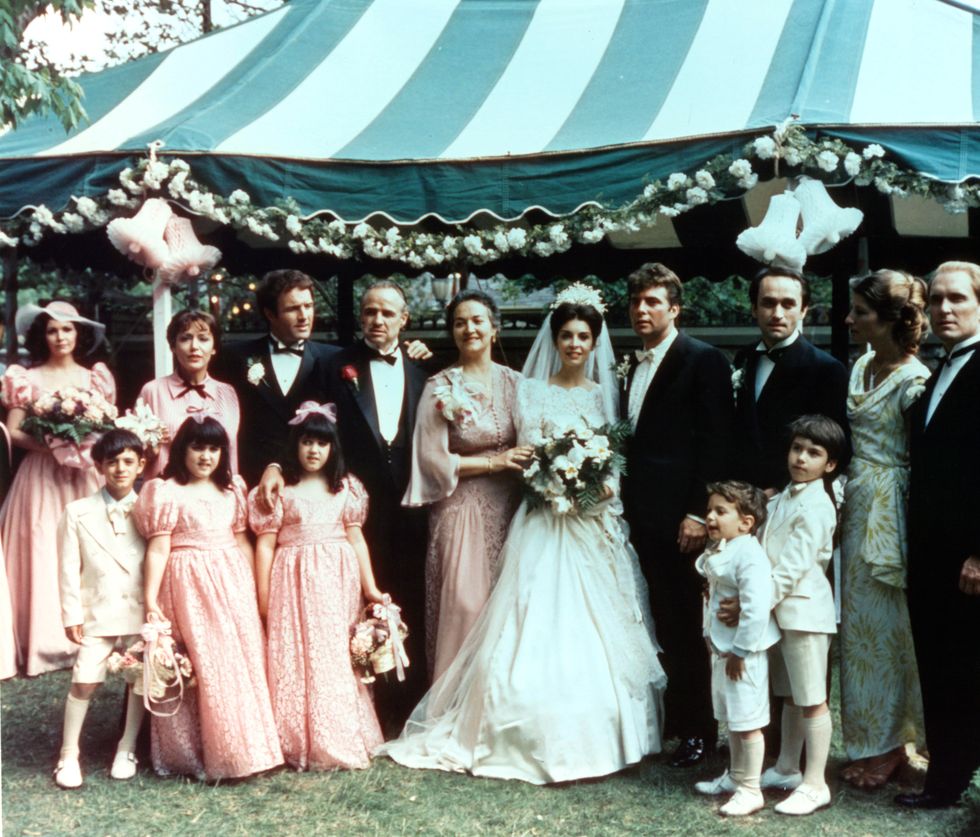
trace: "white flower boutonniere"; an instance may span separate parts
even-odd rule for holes
[[[734,393],[737,395],[742,387],[744,379],[745,373],[744,367],[734,369],[732,376],[732,385]]]
[[[616,377],[620,382],[622,387],[625,389],[628,381],[631,357],[627,354],[618,365],[613,365],[613,371]]]
[[[446,371],[445,375],[447,382],[436,385],[433,389],[433,395],[436,400],[435,408],[447,422],[455,422],[461,427],[465,427],[473,423],[478,413],[483,409],[486,399],[486,395],[481,385],[465,381],[461,369],[453,368]]]
[[[257,387],[263,380],[265,375],[265,369],[262,363],[250,357],[248,361],[247,379],[250,384]]]

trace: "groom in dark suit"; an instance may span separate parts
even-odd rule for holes
[[[772,492],[780,491],[788,482],[786,451],[788,447],[787,426],[802,415],[821,414],[833,419],[846,429],[847,372],[843,364],[814,346],[800,332],[810,301],[810,285],[801,273],[785,268],[767,268],[752,280],[749,290],[752,313],[761,331],[761,340],[739,351],[735,356],[736,410],[734,436],[737,441],[733,456],[731,476]]]
[[[629,309],[632,328],[643,340],[643,349],[631,354],[621,400],[621,414],[628,417],[635,430],[627,451],[627,472],[623,482],[623,499],[632,539],[650,588],[651,607],[668,677],[665,735],[681,737],[681,744],[671,760],[676,767],[698,764],[717,739],[711,704],[710,667],[702,636],[702,583],[693,562],[705,544],[706,484],[727,476],[733,408],[730,363],[716,348],[678,332],[675,322],[681,311],[682,287],[677,275],[660,263],[647,263],[628,277]]]
[[[400,335],[408,320],[407,302],[399,285],[386,279],[372,283],[361,299],[360,316],[364,339],[330,357],[323,386],[337,405],[339,434],[348,468],[365,484],[369,497],[369,512],[364,528],[378,586],[402,608],[403,618],[411,631],[406,648],[412,662],[405,683],[379,681],[375,687],[379,714],[388,733],[397,732],[425,690],[424,627],[425,598],[424,569],[427,528],[425,510],[403,508],[400,504],[410,477],[412,439],[418,402],[428,374],[399,345]]]
[[[938,267],[928,291],[931,326],[946,351],[945,359],[930,379],[924,393],[910,411],[910,460],[908,601],[922,693],[926,736],[930,759],[923,792],[896,796],[897,803],[910,808],[934,808],[955,805],[980,763],[980,533],[980,436],[977,431],[980,416],[980,265],[948,261]]]
[[[268,323],[269,333],[257,339],[229,346],[215,358],[218,362],[214,376],[231,384],[238,395],[241,417],[238,444],[240,472],[249,486],[255,485],[267,464],[281,459],[283,445],[288,435],[288,423],[303,400],[322,400],[321,384],[327,359],[339,349],[310,340],[314,322],[313,281],[307,274],[294,270],[275,270],[263,276],[256,293],[257,307]]]

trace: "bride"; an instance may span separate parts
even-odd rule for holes
[[[661,750],[661,695],[667,681],[660,665],[638,561],[626,539],[614,486],[608,486],[608,498],[587,514],[557,515],[546,507],[529,511],[524,503],[515,516],[501,554],[500,574],[490,598],[455,659],[412,713],[401,736],[376,751],[408,767],[438,769],[545,784],[610,774]],[[611,344],[603,328],[604,307],[597,291],[576,284],[559,295],[529,355],[517,396],[518,444],[542,444],[544,422],[582,419],[593,429],[614,419],[616,392]]]

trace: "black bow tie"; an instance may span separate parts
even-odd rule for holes
[[[209,395],[207,394],[204,383],[191,383],[186,381],[182,381],[185,387],[183,390],[178,393],[175,397],[177,399],[181,398],[186,395],[191,391],[196,391],[203,399]]]
[[[763,347],[757,347],[756,351],[760,356],[764,355],[774,362],[778,362],[781,357],[788,351],[791,346],[785,346],[783,347],[773,347],[767,349]]]
[[[288,353],[299,357],[303,357],[304,351],[305,341],[300,341],[291,345],[287,345],[278,341],[271,341],[271,350],[272,354],[283,354]]]
[[[976,343],[956,350],[946,356],[943,362],[943,366],[951,366],[953,361],[957,358],[973,352],[980,347],[980,345]]]
[[[397,353],[393,352],[385,354],[370,346],[368,346],[369,357],[373,360],[380,360],[392,366],[396,365],[397,359]]]

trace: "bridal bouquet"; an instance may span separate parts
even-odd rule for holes
[[[77,468],[85,468],[92,465],[88,450],[94,442],[94,436],[112,428],[117,415],[116,408],[97,392],[71,387],[43,394],[28,407],[28,413],[21,425],[21,429],[51,450],[59,464]]]
[[[593,428],[581,418],[562,425],[545,418],[542,428],[544,442],[535,447],[534,461],[523,473],[526,500],[530,509],[546,506],[559,515],[587,512],[604,499],[603,486],[614,473],[624,473],[625,459],[622,450],[631,430],[630,422],[622,421]]]
[[[138,398],[133,409],[127,410],[124,416],[118,417],[115,421],[115,427],[133,432],[145,446],[154,450],[158,449],[167,432],[167,425],[159,418],[153,412],[142,398]]]
[[[142,627],[140,639],[122,653],[112,652],[106,664],[110,672],[120,674],[132,686],[134,693],[144,696],[144,703],[150,712],[157,715],[172,715],[179,709],[184,689],[196,686],[192,663],[184,648],[173,639],[169,621],[151,620]],[[152,704],[177,703],[172,712],[157,711]]]
[[[364,609],[361,620],[352,628],[350,646],[351,660],[363,683],[375,682],[375,675],[395,669],[399,681],[405,680],[404,669],[410,665],[403,643],[408,634],[408,628],[400,618],[400,608],[386,597],[383,604],[374,603]]]

